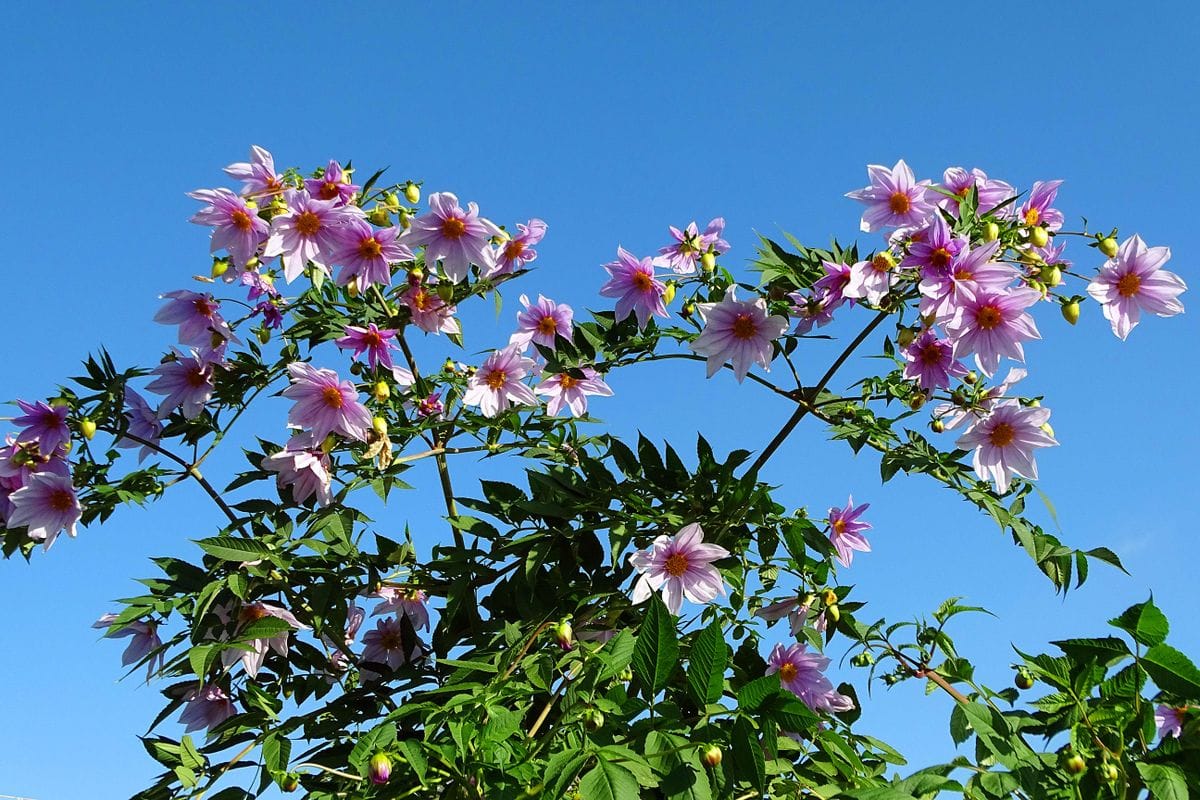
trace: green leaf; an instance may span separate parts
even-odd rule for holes
[[[1137,769],[1150,792],[1154,800],[1188,800],[1189,794],[1185,775],[1179,768],[1171,765],[1161,764],[1137,763]]]
[[[724,673],[728,665],[729,655],[721,623],[715,620],[697,635],[692,644],[687,671],[688,686],[698,705],[702,708],[706,705],[717,702],[723,693]]]
[[[639,785],[632,773],[617,764],[605,761],[599,761],[596,766],[583,777],[579,785],[579,792],[584,800],[638,800],[640,793]]]
[[[665,687],[678,660],[679,646],[676,636],[675,621],[657,594],[650,598],[650,608],[639,630],[631,659],[633,669],[651,696]]]
[[[195,675],[201,679],[206,677],[210,668],[215,661],[218,653],[221,648],[218,644],[210,644],[195,645],[189,652],[189,663]]]
[[[203,539],[196,542],[205,552],[223,560],[238,562],[254,561],[264,558],[269,558],[273,552],[264,544],[255,540],[233,537],[223,536]]]
[[[413,769],[422,785],[427,785],[427,761],[422,751],[420,742],[412,739],[407,739],[396,742],[398,747],[403,753],[409,764]]]
[[[1144,602],[1130,607],[1117,618],[1110,620],[1110,624],[1127,632],[1137,641],[1149,647],[1153,647],[1165,641],[1169,630],[1169,624],[1165,615],[1155,606],[1151,598]]]
[[[286,772],[290,760],[291,746],[291,740],[272,731],[263,741],[262,748],[263,762],[268,771],[273,774]]]
[[[396,725],[391,722],[385,722],[360,737],[348,757],[348,762],[365,777],[369,760],[376,752],[392,743],[396,738]]]
[[[1200,671],[1186,655],[1168,645],[1159,644],[1150,648],[1141,659],[1142,666],[1159,688],[1190,700],[1200,699]]]
[[[744,717],[739,717],[734,723],[731,736],[732,742],[733,772],[737,779],[748,783],[762,793],[765,785],[765,765],[764,756],[755,730],[750,722]]]
[[[238,632],[237,641],[247,642],[259,639],[267,639],[272,638],[282,633],[293,631],[292,626],[284,620],[273,616],[266,616],[254,621]]]
[[[544,785],[549,797],[560,797],[566,794],[566,790],[571,784],[581,768],[589,758],[589,754],[573,750],[563,750],[551,757],[547,763],[543,779]]]
[[[606,681],[616,676],[629,666],[635,645],[635,636],[627,629],[623,629],[596,651],[596,655],[604,665],[597,678],[598,682]]]

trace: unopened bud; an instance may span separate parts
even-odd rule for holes
[[[573,647],[573,629],[568,620],[564,619],[555,625],[552,630],[555,639],[560,648],[564,650],[571,650]]]
[[[408,277],[409,281],[416,284],[420,283],[424,276],[424,271],[418,267],[414,267],[408,271]]]
[[[97,426],[95,422],[88,418],[85,418],[80,421],[80,431],[86,440],[92,440],[97,430]]]
[[[442,283],[437,286],[436,292],[438,296],[443,302],[448,303],[452,301],[454,292],[452,284],[446,283]]]
[[[256,336],[260,343],[265,344],[269,342],[271,337],[271,334],[269,329],[265,327],[260,327],[255,330]]]
[[[335,448],[337,444],[337,438],[332,434],[328,434],[322,442],[321,447],[323,453],[327,455],[331,453]]]
[[[1049,235],[1047,229],[1040,225],[1029,228],[1029,241],[1036,247],[1045,247],[1049,241]]]
[[[415,205],[420,201],[421,195],[420,189],[418,185],[410,181],[406,185],[404,188],[404,196],[409,203]]]
[[[909,346],[914,340],[916,336],[916,332],[912,328],[906,327],[901,327],[897,333],[897,342],[900,347],[905,348]]]
[[[211,275],[214,279],[222,277],[228,270],[230,266],[230,262],[228,260],[220,258],[214,258],[211,270]]]
[[[859,667],[864,667],[869,666],[874,663],[874,656],[868,651],[864,651],[852,657],[851,662],[852,666]]]
[[[381,416],[375,416],[372,420],[372,430],[380,436],[387,436],[388,428],[387,420]]]
[[[711,744],[703,748],[701,755],[701,759],[707,768],[716,768],[722,761],[722,751],[720,747]]]
[[[978,374],[973,370],[967,373],[963,378],[963,382],[969,385],[973,385],[978,382],[979,378]]]
[[[402,208],[398,213],[398,219],[402,229],[408,230],[411,225],[411,219],[407,210]]]
[[[824,604],[828,606],[837,604],[839,600],[838,596],[834,590],[830,589],[826,589],[822,594],[822,600]]]
[[[70,401],[64,397],[57,397],[50,399],[48,404],[53,408],[70,408]]]
[[[447,358],[443,365],[443,371],[450,373],[454,373],[456,370],[455,363],[452,358]]]
[[[1098,249],[1108,258],[1115,258],[1119,250],[1119,246],[1115,238],[1111,237],[1105,237],[1098,242]]]
[[[596,709],[592,709],[584,713],[583,723],[586,729],[593,732],[602,728],[605,722],[605,718],[603,713]]]
[[[1042,269],[1041,277],[1046,286],[1052,288],[1058,286],[1062,281],[1061,269],[1056,265],[1052,265]]]
[[[390,396],[390,388],[386,382],[381,380],[374,384],[372,391],[372,395],[376,401],[381,403],[387,401]]]
[[[619,679],[624,682],[632,681],[633,677],[634,677],[632,669],[628,667],[624,668],[619,675]]]
[[[380,205],[376,205],[367,215],[369,221],[373,224],[381,227],[388,226],[390,222],[390,217],[388,209]]]
[[[944,422],[940,419],[935,419],[930,422],[930,426],[931,430],[935,433],[940,433],[944,432],[945,428]]]
[[[293,774],[287,774],[282,780],[280,784],[282,791],[289,793],[296,791],[299,787],[299,780],[297,776]]]
[[[1034,680],[1031,674],[1027,671],[1023,669],[1018,671],[1014,679],[1014,683],[1017,688],[1023,690],[1029,690],[1034,684]]]
[[[836,625],[840,620],[840,607],[836,603],[826,607],[825,612],[829,619]]]
[[[1074,325],[1078,322],[1081,312],[1081,304],[1077,301],[1072,301],[1062,305],[1061,310],[1062,315],[1069,324]]]
[[[707,273],[711,273],[715,270],[716,264],[716,255],[711,251],[706,251],[701,258],[701,263],[703,271]]]
[[[683,304],[680,314],[685,320],[691,318],[695,311],[696,307],[694,302],[689,301]]]
[[[988,221],[984,227],[983,236],[983,240],[988,243],[995,241],[999,238],[1000,228],[998,224],[993,221]]]
[[[922,392],[917,392],[909,396],[908,405],[913,411],[917,411],[925,404],[927,399],[925,394]]]
[[[348,283],[346,286],[347,295],[351,298],[355,298],[361,293],[357,282],[356,280]]]
[[[668,281],[665,286],[663,297],[663,301],[665,305],[669,305],[673,300],[676,294],[676,283],[673,281]]]
[[[371,781],[377,785],[386,784],[390,778],[391,768],[392,764],[390,758],[384,753],[377,753],[371,757],[369,764],[369,773]]]

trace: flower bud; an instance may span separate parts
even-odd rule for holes
[[[211,275],[214,279],[222,277],[228,270],[230,266],[230,262],[228,260],[221,258],[214,258],[211,271]]]
[[[398,194],[394,192],[386,192],[383,197],[383,204],[390,210],[394,211],[400,209],[400,198]]]
[[[390,222],[390,217],[388,209],[380,205],[376,205],[367,215],[368,220],[374,225],[382,227],[388,226]]]
[[[386,382],[381,380],[374,384],[372,391],[372,395],[376,401],[382,403],[388,400],[390,396],[390,388]]]
[[[831,589],[826,589],[822,594],[822,601],[826,606],[838,604],[839,599],[835,591]]]
[[[840,608],[836,603],[827,606],[825,612],[827,616],[835,625],[840,622]]]
[[[1056,265],[1051,265],[1042,269],[1041,277],[1046,286],[1052,288],[1058,286],[1062,281],[1061,269]]]
[[[411,226],[411,219],[407,210],[402,208],[398,213],[398,219],[401,227],[405,230],[409,229]]]
[[[455,373],[456,369],[453,359],[447,358],[443,365],[443,371],[450,373]]]
[[[695,311],[696,307],[694,302],[688,301],[683,306],[680,313],[682,318],[686,320],[691,318]]]
[[[1045,227],[1040,226],[1034,226],[1029,229],[1029,239],[1031,244],[1036,247],[1045,247],[1049,241],[1049,234]]]
[[[404,186],[404,196],[409,203],[415,205],[420,201],[421,195],[420,189],[418,185],[410,181]]]
[[[563,619],[554,626],[552,630],[555,639],[560,648],[564,650],[571,650],[573,647],[573,630],[571,625],[568,620]]]
[[[1034,684],[1034,680],[1032,676],[1027,670],[1021,669],[1017,673],[1014,679],[1014,684],[1018,689],[1025,690],[1029,690]]]
[[[715,768],[722,762],[722,751],[718,745],[711,744],[704,747],[701,753],[701,759],[707,768]]]
[[[716,255],[711,251],[706,251],[701,258],[701,263],[703,271],[707,273],[711,273],[715,270],[716,264]]]
[[[915,392],[908,398],[908,405],[913,411],[917,411],[925,404],[927,399],[925,394],[922,392]]]
[[[1119,779],[1119,771],[1116,765],[1107,761],[1100,765],[1100,777],[1102,781],[1109,783],[1113,782]]]
[[[623,682],[627,682],[632,681],[634,676],[631,668],[627,667],[623,669],[619,675],[619,679]]]
[[[1086,769],[1086,761],[1077,753],[1072,753],[1063,760],[1063,765],[1066,771],[1073,775],[1081,775]]]
[[[391,766],[391,761],[387,754],[380,752],[372,756],[369,763],[369,775],[372,782],[376,784],[386,784],[390,778]]]
[[[969,385],[973,385],[978,382],[979,378],[978,374],[974,370],[970,370],[963,378],[963,382]]]
[[[372,420],[372,430],[380,436],[387,436],[388,428],[387,420],[381,416],[375,416]]]
[[[1072,301],[1062,305],[1061,310],[1062,315],[1067,322],[1072,325],[1076,324],[1080,317],[1081,311],[1081,306],[1079,301]]]
[[[296,791],[296,789],[300,786],[298,777],[294,774],[289,773],[284,777],[280,783],[281,790],[288,793]]]
[[[257,338],[262,344],[266,344],[270,341],[271,335],[270,330],[264,326],[254,330]]]
[[[945,428],[944,422],[940,419],[933,419],[930,423],[930,429],[935,433],[940,433],[944,432]]]
[[[85,418],[80,421],[79,429],[85,439],[89,440],[93,439],[97,429],[97,424],[89,418]]]
[[[676,294],[676,283],[673,281],[667,281],[665,287],[663,298],[664,305],[669,305],[673,300]]]
[[[419,284],[424,276],[424,271],[419,267],[414,267],[408,271],[408,279],[410,283]]]
[[[524,796],[529,797],[536,797],[542,793],[544,789],[544,784],[540,783],[527,785],[523,792]]]
[[[916,336],[916,332],[911,328],[907,327],[903,327],[898,330],[896,339],[899,346],[906,349],[914,340]]]
[[[856,667],[864,667],[869,666],[874,663],[874,656],[868,651],[864,651],[852,657],[850,664]]]
[[[452,301],[454,292],[452,284],[446,283],[442,283],[437,286],[436,292],[438,296],[443,302],[448,303]]]
[[[585,728],[590,731],[596,731],[603,727],[605,720],[604,714],[596,709],[592,709],[584,713],[583,721]]]
[[[1118,252],[1119,247],[1115,238],[1111,237],[1105,237],[1098,242],[1098,249],[1108,258],[1115,258]]]
[[[988,221],[984,227],[983,236],[983,240],[988,243],[995,241],[999,238],[1000,229],[998,224],[993,221]]]
[[[336,448],[337,440],[335,436],[331,433],[326,436],[321,445],[322,452],[327,455],[331,453]]]

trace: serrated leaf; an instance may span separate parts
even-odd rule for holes
[[[1190,659],[1181,652],[1166,644],[1159,644],[1150,648],[1141,658],[1142,666],[1157,686],[1164,690],[1190,700],[1200,699],[1200,671]]]
[[[693,697],[701,708],[708,704],[717,702],[722,694],[724,675],[729,659],[728,647],[725,642],[722,626],[718,620],[714,621],[697,635],[692,643],[686,675],[689,689]]]
[[[229,561],[240,562],[253,561],[265,558],[270,558],[272,551],[264,544],[255,540],[233,537],[223,536],[203,539],[196,542],[205,552],[218,558]]]
[[[580,781],[579,792],[584,800],[638,800],[640,793],[639,785],[633,774],[617,764],[601,760]]]
[[[1155,800],[1188,800],[1189,796],[1186,777],[1178,767],[1166,764],[1159,764],[1137,763],[1137,768],[1139,773]]]
[[[1127,632],[1137,641],[1149,647],[1163,643],[1169,632],[1169,624],[1165,615],[1154,604],[1151,598],[1143,603],[1137,604],[1127,609],[1117,618],[1110,620],[1109,624]]]
[[[678,660],[679,646],[676,636],[675,620],[656,593],[650,599],[648,612],[639,629],[631,660],[633,669],[650,694],[654,694],[665,687]]]
[[[422,751],[420,742],[410,739],[397,741],[398,748],[402,750],[408,763],[413,769],[418,779],[424,787],[427,783],[427,761]]]
[[[756,732],[750,722],[745,717],[739,717],[734,723],[731,736],[732,742],[733,772],[737,779],[748,783],[762,794],[765,784],[765,760]]]

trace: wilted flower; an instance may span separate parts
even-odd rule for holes
[[[154,622],[130,621],[114,632],[105,634],[105,638],[115,638],[132,637],[122,656],[122,666],[128,666],[136,663],[160,647],[162,643],[157,633],[158,624]],[[91,626],[96,629],[106,630],[111,627],[118,617],[114,614],[105,613]],[[165,657],[165,653],[159,653],[148,662],[147,681],[157,668],[161,668]]]
[[[184,699],[187,704],[179,721],[186,724],[185,733],[203,729],[211,729],[238,713],[229,695],[218,686],[209,683],[188,692]]]
[[[684,597],[695,603],[705,604],[726,593],[719,570],[712,566],[712,562],[728,557],[729,553],[724,547],[703,543],[703,530],[698,523],[686,525],[674,538],[663,534],[657,537],[648,549],[632,553],[628,561],[641,573],[634,587],[631,599],[636,604],[644,602],[655,592],[661,590],[664,602],[672,614],[678,614]]]

